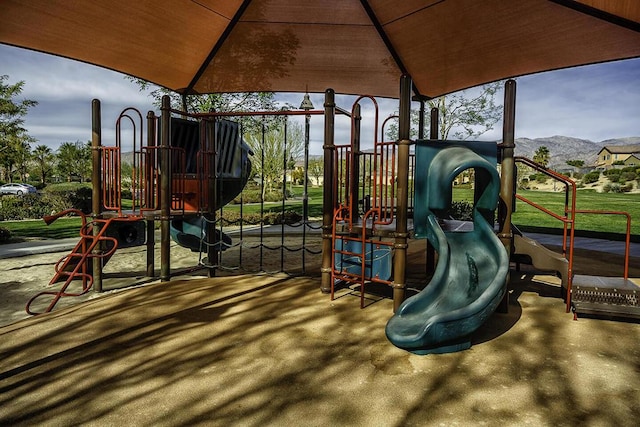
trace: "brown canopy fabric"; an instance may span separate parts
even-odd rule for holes
[[[416,94],[433,97],[496,80],[553,69],[640,56],[640,0],[626,0],[337,0],[1,0],[0,5],[0,43],[46,52],[101,66],[138,77],[182,93],[262,91],[321,92],[330,87],[339,93],[397,97],[399,76],[406,72],[412,77]]]

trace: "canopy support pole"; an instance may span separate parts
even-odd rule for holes
[[[102,144],[101,131],[101,102],[97,99],[92,99],[92,139],[91,143],[92,155],[92,216],[94,220],[100,217],[102,208],[102,187],[101,178],[102,178],[100,149]],[[103,291],[102,280],[102,258],[98,256],[92,258],[92,269],[94,291],[99,293]],[[97,255],[101,254],[104,246],[100,243],[96,245],[93,252]],[[94,222],[93,227],[93,235],[98,236],[101,226]]]
[[[498,236],[505,247],[507,254],[511,254],[512,241],[513,237],[511,226],[511,218],[514,206],[515,182],[515,163],[514,159],[515,141],[515,113],[516,91],[516,82],[513,80],[509,80],[505,83],[504,102],[503,140],[499,147],[501,151],[500,159],[501,167],[500,180],[501,178],[500,191],[500,197],[498,211],[499,232]],[[504,313],[508,312],[508,292],[506,292],[504,297],[497,310]],[[505,286],[509,285],[509,276],[507,276]]]
[[[335,93],[333,89],[328,89],[325,91],[324,116],[325,125],[324,132],[324,165],[323,184],[324,188],[323,193],[323,212],[322,241],[321,292],[326,293],[331,293],[332,247],[332,234],[333,212],[335,204],[334,185],[334,164],[335,142]]]
[[[160,281],[165,282],[170,280],[170,221],[171,199],[171,181],[170,134],[170,97],[165,94],[162,98],[161,115],[161,143],[160,156],[161,160],[160,169],[160,216],[161,246],[160,250],[161,254],[161,262]]]
[[[408,196],[410,145],[410,123],[412,79],[406,74],[401,77],[400,86],[399,125],[397,189],[397,203],[396,226],[394,246],[395,251],[394,258],[393,295],[393,309],[395,313],[405,298],[406,286],[406,266],[408,239],[407,214],[408,208]]]

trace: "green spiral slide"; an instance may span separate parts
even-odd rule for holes
[[[417,238],[427,238],[437,251],[438,260],[433,277],[424,290],[403,302],[386,326],[387,337],[396,346],[418,354],[443,353],[462,350],[470,347],[470,334],[482,325],[498,306],[506,291],[506,279],[509,268],[509,259],[506,249],[494,233],[493,218],[498,198],[500,181],[496,168],[496,143],[451,141],[419,141],[416,148],[416,186],[414,224]],[[446,214],[452,203],[452,184],[457,175],[468,169],[473,169],[475,174],[475,198],[473,214],[473,230],[463,232],[447,230]]]

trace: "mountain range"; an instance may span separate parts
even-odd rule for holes
[[[563,136],[554,136],[550,137],[532,139],[526,138],[516,138],[515,143],[515,155],[530,158],[532,159],[537,149],[544,146],[549,150],[550,156],[549,167],[553,169],[561,169],[567,166],[565,161],[572,160],[583,160],[586,166],[592,165],[596,162],[598,152],[605,146],[619,145],[633,145],[640,144],[640,137],[632,137],[609,139],[599,142]]]
[[[537,138],[533,139],[527,138],[516,138],[515,143],[515,155],[533,159],[535,153],[540,147],[545,146],[549,150],[550,156],[549,167],[556,170],[561,170],[567,166],[565,161],[574,160],[583,160],[586,167],[594,164],[597,158],[598,153],[604,146],[621,145],[633,145],[640,144],[640,137],[632,137],[609,139],[598,142],[582,139],[564,136],[550,136],[552,137]],[[131,164],[133,158],[132,153],[122,153],[122,162]],[[311,155],[310,158],[322,158],[322,155]]]

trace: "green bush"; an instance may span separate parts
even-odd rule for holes
[[[299,222],[302,220],[302,216],[298,212],[288,210],[283,212],[267,212],[262,216],[258,213],[244,213],[242,220],[243,225],[256,225],[261,223],[268,225],[287,224],[294,224]],[[227,211],[223,210],[222,217],[222,226],[240,225],[240,213],[236,211]]]
[[[91,213],[91,206],[92,186],[88,183],[63,183],[59,184],[54,184],[47,186],[42,193],[59,197],[64,207],[57,209],[57,211],[71,208],[80,210],[87,214]]]
[[[11,196],[5,196],[0,199],[0,220],[16,220],[41,218],[46,215],[72,208],[81,210],[86,213],[91,213],[91,196],[92,190],[90,184],[68,183],[47,186],[40,194],[27,194],[21,197]]]
[[[10,230],[6,229],[7,228],[0,227],[0,243],[5,243],[11,240],[12,236]]]
[[[614,183],[612,184],[605,184],[601,190],[605,193],[622,193],[621,187],[618,183]]]
[[[257,189],[253,188],[254,189],[246,189],[231,202],[232,204],[251,203],[260,203],[262,200],[262,192],[258,187]],[[281,190],[276,190],[265,193],[264,202],[275,202],[282,201],[283,198]],[[290,192],[287,189],[287,197],[291,196]]]
[[[598,171],[591,171],[584,175],[582,179],[583,184],[587,184],[594,183],[598,181],[600,176],[600,172]]]
[[[47,195],[28,194],[20,197],[12,196],[4,196],[0,201],[0,219],[5,220],[19,220],[31,218],[40,218],[53,212],[58,211],[59,201],[56,197],[47,196]]]
[[[637,174],[633,171],[623,171],[620,175],[619,182],[627,182],[635,180],[637,178]]]
[[[544,174],[537,174],[536,178],[536,182],[537,182],[541,184],[547,182],[547,180],[550,178]]]
[[[468,221],[473,220],[473,204],[467,201],[453,201],[447,214],[450,218],[463,221]]]

